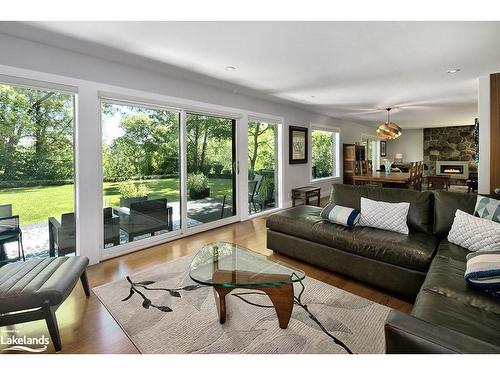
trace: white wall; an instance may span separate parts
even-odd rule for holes
[[[479,87],[478,110],[479,132],[479,154],[478,177],[478,192],[484,194],[489,194],[490,190],[490,75],[479,77]]]
[[[423,129],[403,129],[400,137],[394,140],[387,141],[387,158],[392,161],[396,158],[393,156],[397,153],[403,154],[403,158],[404,162],[408,162],[417,161],[423,160]]]
[[[290,190],[295,187],[311,184],[311,164],[295,165],[288,165],[288,125],[309,127],[311,123],[340,128],[340,143],[351,143],[360,141],[362,133],[373,134],[375,129],[342,120],[332,118],[284,104],[273,102],[204,84],[175,78],[162,74],[87,56],[71,51],[7,35],[0,33],[0,74],[68,85],[76,88],[78,92],[77,113],[76,153],[77,177],[77,192],[76,203],[79,214],[77,225],[80,231],[78,237],[81,253],[89,256],[93,264],[99,260],[100,235],[102,218],[100,161],[101,147],[98,98],[100,92],[113,93],[160,102],[175,103],[179,105],[200,108],[214,108],[219,111],[228,111],[241,115],[240,123],[245,126],[247,117],[256,113],[283,119],[284,124],[282,149],[283,165],[283,200],[286,205],[290,205]],[[315,184],[322,187],[322,196],[328,195],[333,181],[341,182],[341,177]],[[240,184],[241,202],[246,201],[246,184]],[[240,168],[246,165],[246,160],[240,160]],[[242,133],[240,129],[240,144]]]
[[[186,80],[182,80],[154,72],[138,69],[130,66],[118,64],[66,50],[19,38],[0,33],[0,64],[18,67],[96,82],[165,95],[229,107],[242,109],[248,111],[283,117],[285,126],[283,136],[285,153],[287,152],[288,138],[288,125],[308,127],[312,123],[341,128],[341,142],[350,143],[360,141],[362,133],[374,133],[374,129],[348,121],[341,120],[300,109],[289,105],[277,103]],[[284,172],[285,180],[284,184],[285,200],[289,200],[289,192],[294,187],[310,184],[310,164],[304,165],[288,165],[286,154]],[[329,183],[320,183],[322,187],[328,188]],[[323,195],[327,194],[326,190]]]

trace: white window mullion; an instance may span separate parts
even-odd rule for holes
[[[187,162],[187,139],[186,116],[186,111],[181,111],[180,114],[180,191],[181,219],[181,229],[182,233],[185,233],[187,229]]]

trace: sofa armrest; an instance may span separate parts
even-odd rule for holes
[[[435,353],[500,353],[500,347],[447,328],[424,321],[410,315],[394,310],[389,315],[385,324],[386,354],[412,354]]]

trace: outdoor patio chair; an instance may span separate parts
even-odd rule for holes
[[[4,205],[0,205],[0,218],[4,217],[8,217],[12,216],[12,204],[2,204]]]
[[[227,194],[226,193],[223,197],[221,208],[221,214],[220,219],[223,219],[225,214],[226,202],[227,198]]]
[[[1,217],[0,220],[0,266],[5,264],[9,262],[25,259],[24,251],[22,241],[22,232],[20,228],[18,214],[13,216]],[[5,251],[4,244],[15,242],[19,243],[18,244],[18,255],[17,259],[8,259]]]
[[[172,221],[172,207],[167,206],[167,200],[163,198],[157,199],[131,203],[129,209],[125,207],[114,208],[114,212],[120,217],[120,228],[127,233],[129,242],[133,241],[135,237],[147,234],[154,235],[154,232],[165,230],[171,231],[173,226]]]
[[[53,217],[48,217],[49,231],[49,256],[52,257],[56,256],[56,250],[58,257],[72,253],[76,253],[76,238],[75,213],[66,213],[61,215],[61,223]]]
[[[263,176],[259,174],[255,174],[254,179],[248,182],[248,197],[249,213],[253,212],[252,211],[252,206],[254,210],[256,212],[257,212],[256,203],[256,195],[260,187],[263,177]]]
[[[120,244],[120,217],[114,213],[112,207],[106,207],[103,212],[104,214],[104,244],[112,243],[115,247]]]

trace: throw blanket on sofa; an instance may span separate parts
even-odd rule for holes
[[[465,279],[471,286],[493,294],[493,295],[500,298],[500,250],[495,251],[480,251],[468,254],[467,257],[467,263],[465,275]]]

